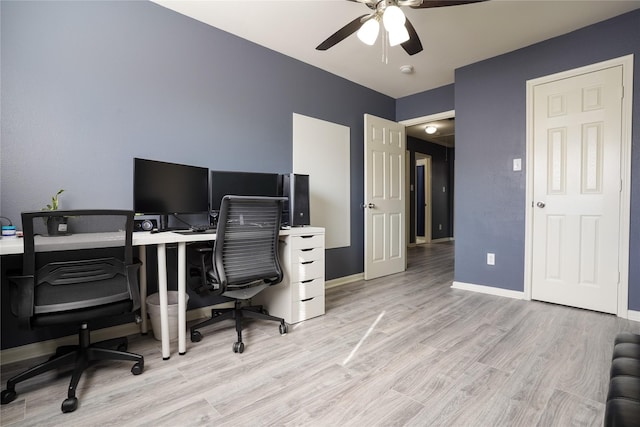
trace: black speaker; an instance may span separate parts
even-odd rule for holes
[[[157,229],[157,220],[155,219],[142,219],[138,220],[134,220],[134,231],[150,231],[154,229]]]
[[[291,174],[283,175],[282,190],[283,188],[283,196],[288,197],[288,202],[285,201],[284,214],[289,221],[289,226],[301,226],[310,225],[309,192],[309,175],[295,174]]]

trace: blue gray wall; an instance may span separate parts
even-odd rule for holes
[[[456,280],[514,290],[523,290],[525,171],[515,175],[510,169],[512,158],[525,158],[525,84],[526,80],[635,52],[632,178],[630,309],[640,310],[640,77],[640,10],[515,52],[456,70],[456,84],[400,99],[393,99],[150,3],[134,1],[76,2],[58,1],[28,2],[0,1],[1,56],[1,106],[0,214],[16,221],[21,210],[40,209],[59,188],[67,189],[61,200],[63,208],[132,208],[132,157],[144,157],[217,169],[291,172],[292,112],[346,125],[351,129],[351,247],[327,251],[327,280],[363,272],[363,219],[359,205],[363,199],[363,113],[402,120],[455,109],[457,129],[455,192]],[[485,265],[485,252],[495,251],[498,265],[490,269]]]
[[[455,183],[455,281],[466,282],[519,291],[524,289],[525,185],[526,161],[526,81],[547,75],[630,54],[635,54],[633,95],[633,113],[629,301],[629,309],[640,311],[640,9],[632,12],[532,46],[458,69],[455,74],[456,148]],[[442,107],[442,91],[435,90],[397,100],[397,121],[448,110]],[[513,158],[523,158],[525,170],[514,173],[511,168]],[[486,266],[486,252],[496,252],[496,266]]]
[[[294,112],[345,125],[351,129],[351,247],[327,251],[327,280],[363,272],[363,216],[359,205],[363,199],[363,113],[395,119],[395,103],[393,99],[313,67],[145,1],[28,2],[1,1],[1,80],[2,136],[0,214],[19,222],[20,211],[41,208],[60,187],[66,190],[61,199],[62,208],[132,208],[133,157],[140,157],[207,167],[212,169],[286,173],[292,171],[292,116]]]

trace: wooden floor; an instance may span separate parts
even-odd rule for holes
[[[203,341],[187,344],[186,356],[173,355],[169,361],[162,361],[159,342],[150,337],[131,337],[130,350],[145,355],[146,369],[142,375],[132,376],[129,362],[100,362],[85,373],[78,388],[79,408],[71,414],[62,414],[60,408],[69,381],[66,373],[46,375],[18,386],[18,399],[1,407],[1,426],[263,426],[600,426],[602,422],[613,336],[623,330],[640,333],[640,324],[603,314],[537,302],[529,302],[453,289],[453,243],[439,243],[409,249],[409,269],[403,273],[366,282],[361,281],[327,290],[326,315],[291,327],[288,335],[280,337],[276,323],[254,322],[245,331],[246,352],[234,355],[231,348],[236,336],[232,324],[226,323],[203,329]],[[9,376],[34,362],[2,367],[3,385]]]

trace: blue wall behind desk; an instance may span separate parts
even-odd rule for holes
[[[292,113],[298,113],[350,127],[351,131],[351,247],[326,251],[327,280],[363,272],[363,216],[359,205],[363,199],[363,118],[364,112],[394,120],[396,100],[147,1],[28,1],[1,1],[2,156],[0,214],[19,222],[19,212],[43,207],[60,187],[66,190],[61,197],[62,208],[132,208],[133,157],[138,157],[201,166],[211,169],[287,173],[292,171]]]

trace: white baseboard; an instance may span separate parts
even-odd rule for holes
[[[462,282],[458,282],[454,281],[451,287],[455,289],[459,289],[476,292],[498,296],[511,298],[516,299],[526,299],[523,291],[517,291],[509,290],[482,285],[472,284]]]
[[[49,355],[55,353],[56,348],[63,345],[75,345],[78,341],[77,335],[72,335],[55,339],[33,343],[0,351],[0,365],[8,364],[23,360]],[[135,335],[141,333],[140,324],[132,323],[125,324],[97,330],[91,332],[91,342],[97,342],[114,338]],[[233,308],[233,303],[227,302],[219,305],[203,307],[187,311],[187,321],[210,317],[212,308]],[[153,334],[150,324],[148,334]]]
[[[446,238],[433,239],[432,238],[431,243],[437,243],[453,241],[456,240],[452,237],[444,237]]]
[[[524,292],[509,290],[487,286],[454,281],[451,287],[455,289],[459,289],[482,293],[498,296],[507,297],[517,299],[525,299]],[[640,311],[628,310],[626,319],[640,322]]]
[[[37,342],[17,347],[7,349],[0,351],[0,364],[3,365],[55,353],[56,348],[63,345],[73,345],[78,343],[77,335],[73,335],[50,340]],[[114,338],[132,335],[140,333],[140,325],[135,323],[128,323],[98,330],[90,332],[91,342],[97,342]]]
[[[364,280],[364,273],[360,273],[352,275],[342,277],[326,281],[325,282],[325,289],[327,289],[343,285],[357,281]]]
[[[631,320],[640,322],[640,311],[628,310],[627,315],[628,313],[628,319]]]

